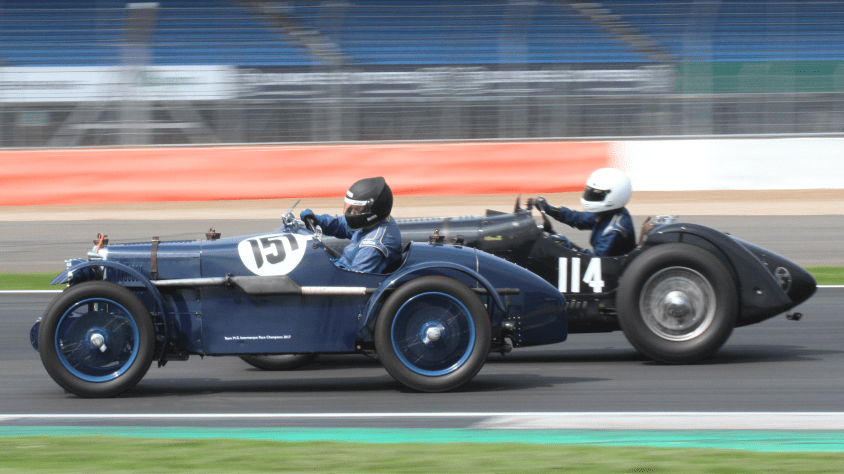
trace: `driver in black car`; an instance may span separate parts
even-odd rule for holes
[[[594,248],[594,255],[602,257],[623,255],[636,247],[635,233],[631,216],[625,207],[631,197],[632,191],[631,183],[626,174],[619,170],[611,168],[604,168],[595,171],[588,177],[581,203],[587,212],[574,211],[564,207],[557,208],[549,205],[543,197],[537,197],[534,202],[537,208],[559,221],[581,230],[592,229],[590,242]],[[568,239],[556,234],[553,238],[568,248],[575,247]],[[581,253],[592,254],[588,249],[578,249]]]
[[[393,202],[392,192],[382,176],[360,180],[353,184],[346,193],[344,214],[339,216],[325,214],[317,216],[309,208],[300,212],[300,219],[320,226],[326,235],[351,240],[339,258],[332,260],[340,268],[356,272],[383,273],[394,264],[401,260],[402,251],[400,229],[390,214]]]

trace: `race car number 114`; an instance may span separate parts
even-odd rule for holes
[[[601,293],[605,285],[602,275],[601,264],[601,258],[588,258],[585,270],[581,275],[581,257],[575,257],[571,258],[559,257],[558,289],[564,293],[581,293],[581,281],[592,288],[592,292],[597,293]]]

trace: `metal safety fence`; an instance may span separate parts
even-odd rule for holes
[[[17,2],[0,0],[0,148],[441,140],[590,139],[625,137],[658,137],[844,134],[844,7],[837,2],[716,2],[638,2],[615,0],[595,4],[563,1],[379,2],[373,0],[277,3],[241,1],[126,3],[105,0],[65,4],[61,2]]]

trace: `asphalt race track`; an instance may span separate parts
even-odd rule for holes
[[[357,355],[321,356],[312,367],[289,372],[267,372],[255,369],[236,358],[192,357],[188,362],[171,362],[164,368],[153,366],[137,387],[121,397],[103,400],[84,400],[64,391],[50,379],[29,342],[29,329],[56,294],[0,294],[0,415],[31,414],[120,414],[345,413],[567,412],[842,412],[844,387],[844,317],[841,306],[844,288],[822,288],[807,302],[794,310],[805,314],[801,321],[789,321],[782,315],[762,323],[735,330],[726,345],[710,359],[691,366],[667,366],[649,361],[632,349],[621,333],[572,335],[564,344],[517,350],[505,356],[492,355],[476,378],[457,392],[425,394],[408,391],[392,379],[375,359]],[[196,221],[102,221],[5,223],[1,242],[5,271],[35,271],[26,265],[41,261],[54,267],[65,258],[84,256],[96,231],[106,231],[115,241],[138,241],[157,234],[164,240],[201,238],[211,223]],[[702,217],[689,220],[722,230],[780,253],[804,265],[843,265],[844,257],[838,248],[844,221],[842,216],[807,217]],[[386,418],[251,420],[248,426],[359,426],[444,427],[441,417],[400,420]],[[227,221],[215,223],[224,236],[273,230],[274,221]],[[587,243],[588,232],[567,231],[575,242]],[[460,427],[466,420],[446,422]],[[61,424],[62,420],[43,420],[50,424]]]
[[[163,240],[190,240],[205,239],[205,234],[212,226],[225,237],[270,232],[281,226],[278,220],[210,220],[184,220],[35,221],[3,222],[0,234],[0,272],[58,272],[64,269],[64,259],[83,258],[94,245],[93,241],[98,233],[108,234],[111,243],[150,241],[154,235]],[[844,216],[828,215],[824,216],[683,216],[682,221],[705,225],[777,252],[803,266],[826,265],[844,266],[844,254],[841,250],[841,237],[844,233]],[[589,233],[572,229],[553,220],[556,231],[565,235],[580,246],[588,246]],[[637,233],[644,216],[633,216]]]
[[[648,361],[631,348],[621,333],[575,335],[562,344],[517,350],[505,356],[493,355],[476,378],[457,392],[430,394],[409,392],[391,378],[376,360],[361,356],[322,356],[312,367],[289,372],[266,372],[255,369],[235,357],[193,357],[187,362],[170,362],[164,369],[153,366],[140,384],[122,397],[89,401],[65,392],[50,379],[27,338],[31,325],[47,306],[54,294],[0,294],[0,414],[265,413],[474,412],[646,411],[655,412],[688,411],[842,411],[841,395],[844,391],[844,323],[839,305],[844,289],[824,288],[797,309],[806,315],[797,323],[781,316],[759,324],[735,330],[727,344],[712,358],[692,366],[667,366]],[[357,425],[378,426],[379,421],[364,418],[350,421]]]

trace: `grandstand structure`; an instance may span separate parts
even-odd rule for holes
[[[604,0],[598,3],[560,0],[342,0],[271,2],[252,0],[160,0],[154,3],[107,0],[0,0],[0,148],[192,144],[523,139],[595,139],[643,136],[656,137],[844,134],[844,4],[836,1],[794,0]]]

